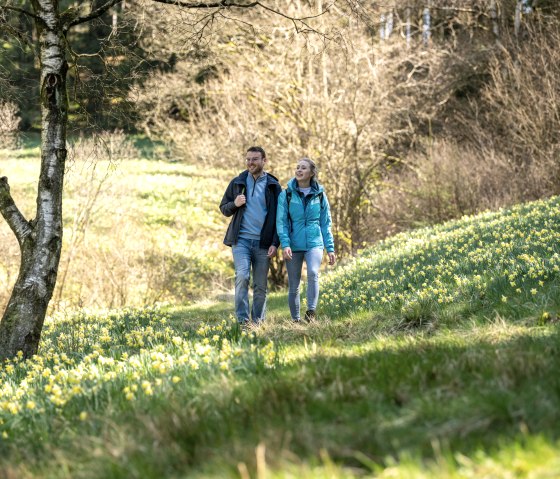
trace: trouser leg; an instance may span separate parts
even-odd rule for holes
[[[251,263],[251,256],[250,247],[244,239],[240,238],[237,244],[232,247],[233,256],[235,271],[235,314],[238,322],[242,323],[249,321],[249,287]]]
[[[305,258],[307,269],[307,309],[315,311],[318,305],[319,291],[319,271],[323,255],[323,248],[313,248],[305,253]]]
[[[258,241],[255,241],[253,246],[252,253],[253,275],[253,293],[252,320],[257,323],[264,321],[266,312],[267,285],[270,260],[267,249],[260,249]]]
[[[286,266],[288,274],[288,284],[289,288],[288,297],[289,308],[292,319],[298,321],[300,320],[300,290],[301,274],[304,256],[304,252],[293,252],[292,260],[286,260]]]

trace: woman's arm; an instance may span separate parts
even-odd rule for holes
[[[286,199],[286,192],[285,190],[280,193],[278,198],[278,202],[276,220],[276,228],[280,243],[280,244],[283,249],[291,246],[289,234],[288,207]]]
[[[320,223],[321,231],[323,239],[323,243],[327,253],[334,253],[335,249],[334,244],[334,238],[332,232],[332,222],[329,203],[326,195],[323,191],[324,206],[321,208],[320,219]]]

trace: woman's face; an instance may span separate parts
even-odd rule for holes
[[[304,160],[300,160],[297,164],[295,172],[296,179],[299,181],[306,182],[310,181],[312,177],[312,172],[309,163]]]

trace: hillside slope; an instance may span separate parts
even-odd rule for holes
[[[290,323],[285,294],[271,295],[267,322],[257,330],[241,331],[231,318],[232,304],[207,302],[192,306],[142,309],[99,313],[84,311],[50,318],[38,357],[5,364],[0,372],[0,462],[7,477],[89,478],[288,477],[556,477],[560,472],[557,451],[560,433],[560,331],[557,326],[559,201],[555,198],[396,236],[375,247],[325,277],[319,322],[303,325]]]
[[[437,226],[397,235],[364,252],[354,260],[328,277],[323,283],[323,301],[326,313],[336,316],[358,311],[370,311],[383,315],[390,315],[391,322],[404,327],[445,320],[453,323],[474,315],[483,316],[503,315],[509,319],[518,319],[557,310],[560,266],[560,198],[555,198],[516,206],[510,209],[467,217]]]

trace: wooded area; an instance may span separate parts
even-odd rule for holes
[[[22,247],[22,267],[14,293],[19,299],[10,302],[1,324],[5,331],[29,317],[30,323],[15,335],[0,331],[1,355],[33,354],[56,281],[62,236],[61,201],[67,138],[80,132],[121,129],[168,142],[175,156],[193,164],[238,168],[240,153],[249,144],[262,144],[269,151],[272,171],[286,179],[298,156],[314,157],[321,168],[320,179],[330,192],[338,251],[350,255],[368,242],[411,227],[558,193],[560,78],[559,72],[560,9],[554,0],[443,0],[399,2],[316,1],[196,3],[116,0],[85,3],[13,0],[0,7],[2,54],[0,61],[0,133],[5,146],[17,147],[19,132],[42,129],[42,164],[37,217],[29,222],[14,206],[5,177],[0,186],[0,208]]]
[[[271,5],[294,18],[315,17],[295,25],[263,10],[225,15],[222,10],[193,14],[148,2],[120,2],[97,19],[69,32],[69,75],[68,79],[70,136],[79,132],[121,129],[128,132],[144,132],[154,139],[167,139],[184,161],[231,165],[236,162],[241,144],[265,143],[274,156],[273,168],[281,174],[287,173],[293,160],[304,153],[319,159],[325,183],[336,192],[335,210],[339,249],[354,251],[376,231],[375,238],[425,222],[437,221],[555,192],[550,166],[557,143],[558,62],[555,51],[559,36],[558,7],[554,1],[492,1],[372,2],[293,2]],[[40,128],[37,81],[38,67],[32,18],[20,12],[4,12],[4,46],[0,64],[3,129],[12,131]],[[17,141],[4,132],[4,143]],[[510,173],[525,180],[518,185]]]

